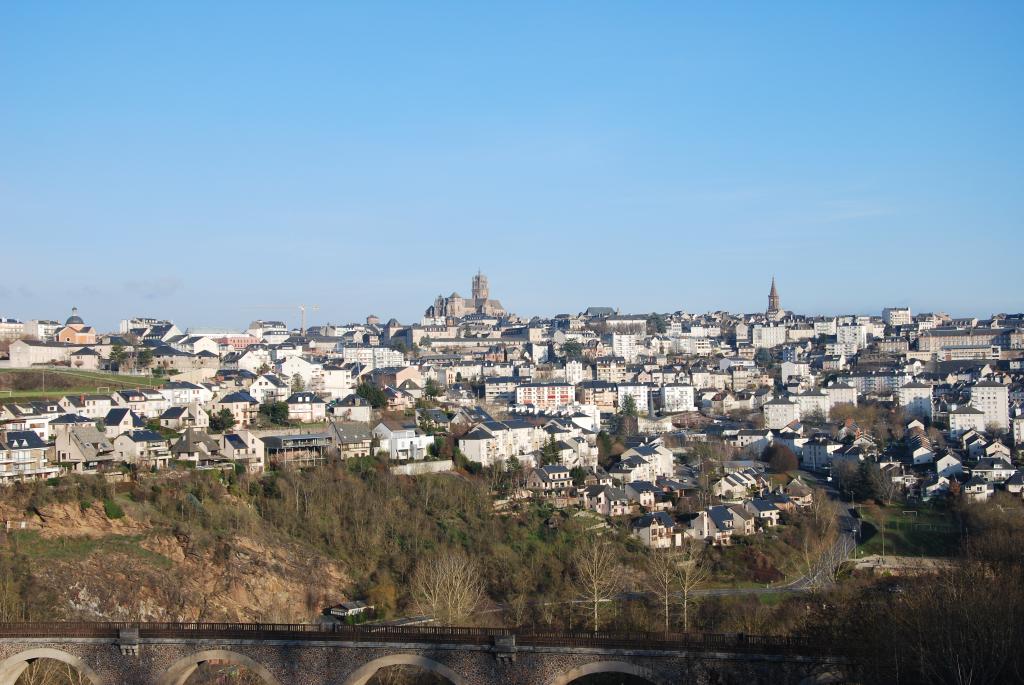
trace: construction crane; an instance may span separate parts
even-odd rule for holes
[[[300,304],[298,305],[256,305],[252,307],[247,307],[247,309],[268,309],[275,310],[292,309],[297,308],[300,313],[300,333],[305,336],[306,326],[306,314],[307,310],[311,312],[319,311],[321,305],[310,305]]]

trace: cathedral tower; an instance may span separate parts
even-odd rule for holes
[[[489,299],[489,289],[487,277],[479,271],[473,278],[472,283],[472,298],[479,304]]]

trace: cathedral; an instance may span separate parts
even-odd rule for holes
[[[489,289],[487,277],[479,271],[472,279],[472,296],[469,300],[454,292],[448,298],[439,295],[435,300],[433,305],[426,310],[425,316],[431,318],[461,318],[469,315],[476,314],[499,317],[505,316],[506,312],[499,301],[489,298]]]

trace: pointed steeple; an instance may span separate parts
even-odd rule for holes
[[[773,274],[771,285],[768,301],[767,315],[772,316],[778,314],[781,309],[780,304],[780,298],[777,289],[774,276]]]

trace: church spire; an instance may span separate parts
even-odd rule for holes
[[[770,316],[775,316],[781,311],[780,302],[780,298],[777,289],[774,276],[773,274],[771,285],[768,301],[768,307],[767,314]]]

